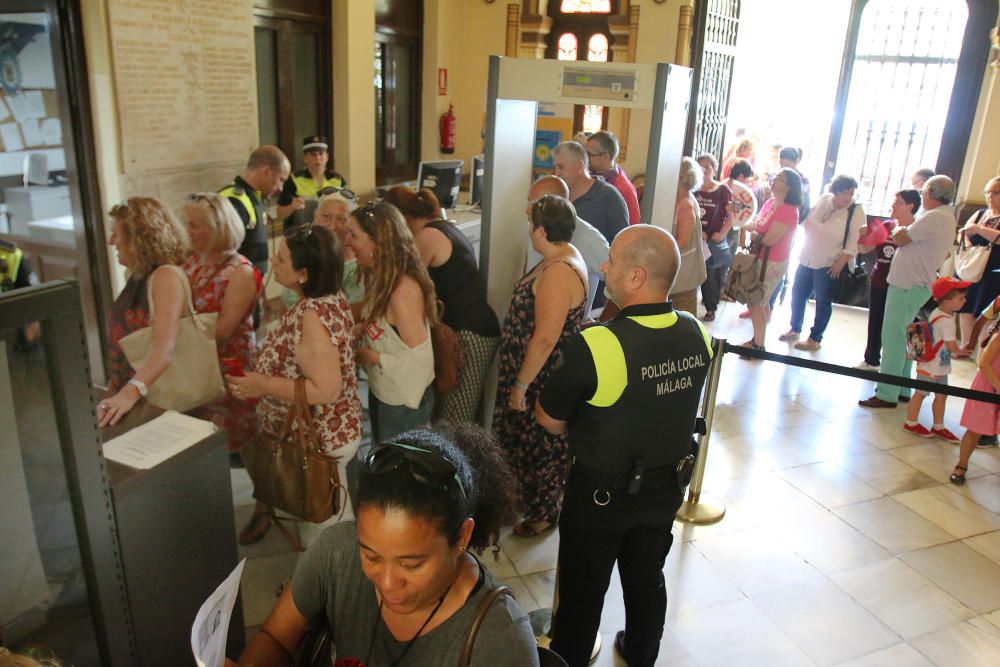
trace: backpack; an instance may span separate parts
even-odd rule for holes
[[[908,359],[926,363],[932,361],[937,355],[944,341],[934,341],[933,324],[947,315],[939,315],[929,321],[922,316],[918,316],[906,329],[906,354]]]

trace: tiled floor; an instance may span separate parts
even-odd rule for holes
[[[725,665],[982,666],[1000,664],[1000,452],[995,448],[975,451],[966,487],[956,488],[947,482],[958,448],[938,440],[924,440],[901,431],[904,409],[867,411],[855,403],[872,393],[872,383],[768,362],[749,362],[725,355],[703,493],[726,503],[726,518],[712,526],[675,525],[676,541],[664,568],[670,600],[658,665],[682,666]],[[551,605],[558,533],[531,539],[504,537],[500,559],[490,568],[513,587],[526,610]],[[261,543],[242,551],[250,558],[244,580],[246,624],[256,626],[264,619],[278,583],[290,574],[296,559],[274,530]],[[822,347],[812,358],[850,366],[862,361],[866,312],[837,308]],[[611,648],[614,633],[624,625],[620,584],[613,578],[600,627],[604,645],[596,665],[624,665]],[[712,332],[738,343],[750,337],[750,324],[736,317],[739,305],[725,304]],[[242,525],[251,502],[244,471],[233,471],[237,523]],[[770,351],[793,351],[776,337],[787,329],[787,306],[775,313],[766,344]],[[971,361],[956,361],[951,384],[967,386],[976,371]],[[949,398],[945,424],[957,434],[963,400]],[[929,400],[921,417],[929,426]]]

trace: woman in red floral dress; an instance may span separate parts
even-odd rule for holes
[[[261,288],[261,276],[249,260],[236,252],[245,236],[245,228],[232,206],[216,193],[191,194],[183,210],[193,253],[186,261],[184,269],[190,281],[194,306],[198,313],[217,313],[216,338],[221,369],[236,373],[252,369],[256,347],[252,321],[253,308]],[[228,431],[229,451],[237,451],[257,435],[257,419],[254,405],[228,394],[200,409],[198,416],[210,420]]]
[[[256,408],[263,432],[278,434],[294,397],[294,380],[304,377],[318,443],[325,454],[339,457],[340,479],[346,481],[346,465],[356,453],[362,435],[361,406],[358,391],[352,333],[354,322],[349,305],[341,289],[344,267],[339,241],[333,232],[315,225],[300,225],[289,230],[272,261],[274,277],[281,285],[297,292],[299,299],[282,317],[261,346],[255,370],[241,377],[226,375],[231,390],[238,399],[261,398]],[[261,539],[274,521],[273,509],[259,502],[251,519],[240,535],[240,543],[249,544]],[[341,516],[345,519],[354,518],[347,501]]]

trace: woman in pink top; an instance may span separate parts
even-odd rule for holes
[[[774,179],[771,188],[771,198],[765,202],[756,219],[745,227],[751,234],[751,246],[766,264],[763,293],[766,297],[758,303],[747,303],[753,327],[753,338],[742,345],[749,348],[763,350],[769,311],[768,300],[779,280],[785,273],[798,219],[798,209],[802,201],[801,179],[796,171],[784,167]]]

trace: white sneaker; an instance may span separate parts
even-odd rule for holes
[[[779,341],[785,342],[798,341],[802,332],[797,332],[793,330],[789,330],[779,336]]]
[[[866,362],[863,362],[853,367],[856,369],[876,371],[880,371],[880,366],[871,365]]]

